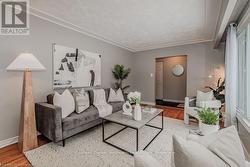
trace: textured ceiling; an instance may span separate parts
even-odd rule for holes
[[[47,18],[59,21],[61,25],[64,24],[84,33],[86,33],[132,51],[139,51],[157,48],[180,45],[192,43],[196,43],[206,41],[213,40],[221,4],[221,0],[87,0],[33,0],[31,4],[32,11],[39,15],[43,14],[43,18]]]

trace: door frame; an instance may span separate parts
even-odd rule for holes
[[[187,88],[188,84],[188,66],[189,68],[188,63],[188,57],[190,56],[186,55],[172,55],[170,56],[163,56],[155,57],[154,62],[154,67],[155,65],[154,72],[154,100],[156,103],[156,65],[157,59],[161,59],[175,57],[186,56],[186,91],[185,95],[186,94],[185,96],[187,96],[188,90],[188,86]],[[165,81],[163,78],[163,85],[165,85]],[[164,97],[164,92],[163,95]]]

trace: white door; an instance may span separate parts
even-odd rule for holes
[[[156,80],[155,87],[156,95],[156,99],[163,99],[163,79],[164,67],[164,63],[162,62],[156,62],[156,75],[155,82]]]

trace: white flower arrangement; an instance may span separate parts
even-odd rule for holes
[[[136,91],[134,92],[130,92],[127,96],[128,99],[130,103],[140,104],[141,100],[141,93]]]

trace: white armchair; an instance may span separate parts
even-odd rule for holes
[[[198,109],[198,107],[196,105],[196,97],[187,97],[185,98],[184,115],[184,122],[185,124],[189,124],[189,117],[191,116],[197,119],[198,120],[199,120],[197,111],[194,109]],[[207,107],[211,108],[215,110],[215,112],[219,113],[219,110],[221,106],[221,102],[218,100],[211,100],[209,101],[205,101],[199,102],[202,104],[198,105],[202,107]]]

